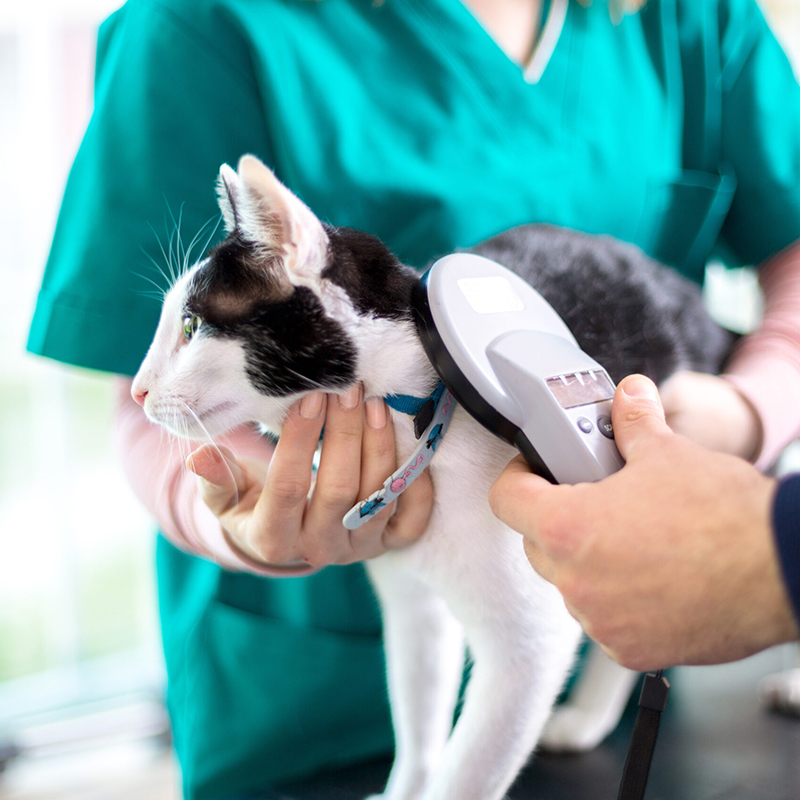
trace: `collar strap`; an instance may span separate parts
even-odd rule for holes
[[[433,400],[436,404],[445,388],[443,381],[439,383],[430,396],[424,398],[420,398],[409,395],[390,395],[383,398],[389,407],[399,412],[414,416],[420,413],[424,406]]]
[[[408,395],[390,395],[384,398],[389,407],[401,413],[414,416],[414,426],[415,436],[418,440],[430,423],[446,386],[440,381],[430,396],[426,398],[419,398]]]
[[[359,527],[381,509],[395,499],[421,474],[431,461],[436,449],[449,425],[457,401],[441,382],[430,397],[422,400],[408,396],[396,395],[385,398],[390,407],[408,414],[415,413],[415,431],[417,435],[418,443],[411,455],[402,466],[386,479],[382,488],[352,508],[343,518],[343,523],[347,529],[353,530]],[[399,400],[409,399],[421,404],[415,412],[402,410],[393,404]],[[416,432],[427,415],[426,409],[430,409],[429,420],[420,433]]]

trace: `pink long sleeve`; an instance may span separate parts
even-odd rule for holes
[[[198,492],[196,476],[185,467],[184,459],[193,448],[188,442],[173,441],[157,426],[150,422],[130,394],[130,381],[119,379],[117,387],[117,410],[115,424],[116,444],[128,479],[138,497],[155,518],[165,536],[181,550],[209,559],[232,571],[245,571],[267,576],[282,577],[306,574],[311,570],[293,568],[267,567],[241,553],[229,541],[219,522],[203,502]],[[256,435],[252,427],[244,426],[219,439],[239,457],[270,460],[274,448],[268,439]]]
[[[800,436],[800,241],[775,256],[762,266],[759,276],[765,299],[764,317],[759,329],[739,342],[727,366],[725,376],[753,406],[761,418],[763,434],[761,450],[756,461],[758,467],[762,469],[771,466],[785,447]]]

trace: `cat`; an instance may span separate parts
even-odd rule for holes
[[[133,384],[150,419],[185,437],[215,436],[247,421],[277,435],[290,405],[314,389],[340,394],[361,381],[366,396],[410,395],[427,398],[439,381],[417,338],[410,302],[419,273],[401,263],[374,235],[324,224],[254,156],[242,156],[236,170],[222,165],[217,190],[227,237],[178,279],[166,296],[155,337]],[[533,750],[571,668],[581,632],[556,589],[531,570],[518,535],[496,520],[488,505],[489,487],[516,452],[458,408],[430,466],[435,499],[428,529],[416,543],[365,563],[381,605],[396,753],[383,800],[501,800]],[[583,348],[605,366],[615,382],[630,372],[643,372],[659,383],[678,369],[717,371],[730,342],[704,312],[697,288],[630,245],[545,225],[525,225],[494,237],[470,250],[499,262],[526,278],[560,313]],[[398,460],[405,459],[417,445],[411,417],[392,409]],[[463,673],[466,642],[473,664],[459,719],[453,728],[454,711]]]

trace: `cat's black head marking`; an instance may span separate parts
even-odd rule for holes
[[[345,290],[357,311],[362,314],[393,319],[408,319],[411,315],[411,298],[413,286],[419,279],[412,269],[403,265],[382,241],[373,235],[348,228],[323,225],[329,241],[329,264],[322,273],[322,277],[331,281]]]
[[[355,378],[357,350],[339,323],[328,316],[313,291],[306,287],[292,287],[264,262],[264,253],[237,232],[233,233],[211,252],[208,258],[193,274],[186,293],[185,311],[201,317],[203,335],[237,340],[245,352],[247,373],[253,386],[267,396],[284,396],[311,389],[333,389],[348,386]]]

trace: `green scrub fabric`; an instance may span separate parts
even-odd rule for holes
[[[551,222],[633,242],[699,281],[710,253],[722,253],[729,263],[756,263],[800,238],[800,94],[791,69],[753,0],[650,0],[644,11],[614,26],[600,0],[586,8],[571,0],[564,29],[539,83],[530,84],[459,0],[322,0],[130,0],[99,31],[94,113],[71,172],[30,334],[29,350],[68,363],[132,376],[147,350],[160,310],[146,279],[165,282],[148,259],[182,268],[186,253],[177,245],[176,226],[184,243],[218,219],[214,189],[219,166],[249,152],[260,156],[325,222],[365,229],[383,238],[406,262],[421,268],[432,258],[527,221]],[[392,745],[377,608],[361,566],[329,568],[309,578],[273,580],[233,573],[188,555],[159,539],[157,561],[169,704],[186,799],[199,800],[240,796],[313,771],[386,753]]]

